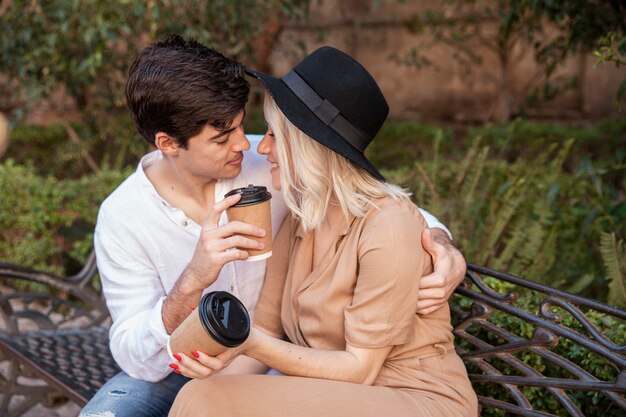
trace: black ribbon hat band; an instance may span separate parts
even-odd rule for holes
[[[366,157],[364,151],[380,130],[388,114],[389,108],[381,91],[374,79],[361,64],[340,50],[329,46],[324,46],[309,54],[286,75],[280,78],[248,69],[248,74],[261,80],[286,118],[300,130],[314,140],[366,171],[381,182],[384,178]]]
[[[365,152],[365,149],[372,139],[362,132],[341,115],[339,111],[331,102],[321,96],[301,77],[293,70],[281,78],[286,85],[322,122],[344,138],[348,143],[361,153]]]

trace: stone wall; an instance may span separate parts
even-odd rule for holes
[[[374,0],[313,0],[306,21],[292,21],[285,24],[270,54],[268,71],[276,75],[283,75],[305,55],[322,45],[332,45],[352,55],[368,69],[379,83],[390,105],[390,117],[398,119],[416,118],[420,120],[472,123],[506,119],[522,113],[534,119],[595,120],[623,114],[614,101],[619,82],[626,77],[626,67],[618,68],[609,63],[593,69],[595,59],[591,54],[571,56],[559,71],[559,76],[576,78],[576,86],[551,101],[527,106],[525,101],[531,88],[540,85],[541,80],[532,49],[528,44],[517,42],[505,51],[506,63],[502,58],[502,49],[492,47],[497,37],[498,22],[482,19],[481,26],[485,41],[472,41],[466,47],[482,60],[482,64],[473,66],[470,72],[455,57],[455,49],[434,38],[426,28],[420,26],[417,17],[427,9],[442,8],[447,19],[455,20],[455,11],[440,0],[381,0],[377,6]],[[44,124],[54,122],[60,116],[67,119],[81,119],[73,102],[60,90],[49,100],[44,101],[28,115],[30,121]],[[410,59],[413,49],[431,61],[432,65],[418,67],[404,64],[399,61]],[[277,22],[259,22],[272,25]]]
[[[427,8],[432,8],[439,2],[449,18],[454,19],[454,10],[446,9],[441,1],[411,1],[383,0],[378,7],[370,0],[326,0],[321,3],[313,2],[307,22],[291,22],[286,25],[271,55],[270,62],[271,72],[281,76],[307,53],[322,45],[332,45],[352,55],[368,69],[379,83],[390,104],[391,117],[464,122],[480,122],[513,117],[523,111],[528,117],[555,119],[597,119],[619,114],[619,109],[615,102],[617,87],[626,74],[626,69],[607,64],[593,68],[594,59],[592,55],[571,56],[559,71],[558,76],[577,79],[575,86],[550,101],[529,105],[524,102],[531,88],[541,85],[541,79],[532,49],[528,44],[517,42],[507,49],[503,59],[503,50],[487,46],[495,43],[498,25],[495,21],[484,20],[481,26],[488,42],[472,42],[468,46],[482,61],[482,65],[475,65],[469,74],[454,56],[454,49],[442,42],[438,41],[426,30],[411,27],[420,22],[414,18]],[[433,65],[419,67],[400,64],[398,58],[410,57],[412,49],[432,61]]]

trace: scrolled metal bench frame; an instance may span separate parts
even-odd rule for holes
[[[102,297],[90,284],[96,272],[95,255],[92,251],[80,272],[73,276],[64,277],[11,264],[0,263],[0,359],[0,416],[12,417],[21,415],[38,403],[49,406],[61,399],[68,398],[81,406],[109,378],[119,371],[111,355],[108,345],[108,328],[111,318]],[[26,287],[27,290],[14,289]]]
[[[510,396],[510,401],[506,402],[499,398],[479,396],[479,401],[483,409],[492,408],[503,410],[513,415],[528,416],[556,416],[549,413],[535,410],[523,391],[523,387],[539,387],[550,393],[570,416],[581,417],[586,415],[566,393],[571,391],[600,392],[608,399],[607,406],[626,410],[626,345],[619,345],[604,336],[588,317],[589,312],[597,312],[621,322],[626,322],[626,311],[592,300],[481,266],[468,264],[467,279],[455,292],[460,297],[472,300],[471,307],[464,309],[453,303],[452,312],[457,321],[454,330],[458,352],[468,367],[479,369],[482,373],[469,372],[473,384],[495,384],[503,387]],[[599,356],[615,370],[615,380],[601,380],[579,365],[554,352],[555,348],[566,340]],[[483,275],[514,285],[516,289],[535,292],[541,300],[536,312],[516,305],[519,293],[513,290],[504,294],[495,291],[486,284]],[[524,338],[506,329],[499,327],[490,320],[496,311],[534,326],[531,338]],[[523,353],[536,355],[544,363],[553,365],[567,373],[570,378],[556,377],[543,374],[518,358]],[[492,363],[494,358],[516,371],[518,375],[506,375]],[[495,344],[474,336],[478,329],[490,334],[500,342]],[[564,325],[565,314],[570,314],[578,329]],[[562,312],[558,315],[552,308],[557,306]]]
[[[488,385],[507,393],[506,398],[479,395],[479,402],[483,410],[501,410],[508,415],[533,416],[555,416],[548,412],[535,409],[524,392],[525,387],[537,387],[551,394],[569,416],[585,416],[567,393],[573,391],[598,392],[604,395],[608,407],[626,410],[626,347],[606,338],[587,316],[592,310],[619,321],[626,321],[626,311],[504,273],[469,263],[466,281],[456,291],[452,307],[457,350],[470,370],[470,378],[474,384]],[[40,284],[40,290],[23,291],[13,290],[0,292],[0,415],[9,417],[18,416],[39,402],[46,403],[52,393],[58,393],[83,406],[103,383],[118,371],[109,351],[107,328],[110,323],[108,312],[100,294],[88,285],[96,272],[95,257],[92,253],[84,267],[75,277],[61,277],[13,265],[0,263],[0,284],[8,288],[6,280],[33,282]],[[615,380],[601,380],[579,365],[554,352],[554,348],[566,339],[602,358],[615,369]],[[510,291],[504,294],[494,291],[485,281],[486,277],[508,283],[524,291],[533,291],[543,299],[535,312],[517,305],[517,292]],[[526,338],[499,326],[491,320],[497,312],[520,320],[534,327],[533,336]],[[520,359],[522,353],[532,354],[568,373],[572,378],[554,377],[543,374]],[[562,314],[570,314],[578,324],[578,329],[565,326]],[[561,315],[554,313],[554,306],[562,310]],[[46,384],[32,385],[38,378]],[[501,369],[503,364],[509,371]]]

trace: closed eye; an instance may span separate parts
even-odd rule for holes
[[[227,144],[230,138],[230,135],[227,135],[224,140],[219,141],[215,141],[216,144],[221,146]]]

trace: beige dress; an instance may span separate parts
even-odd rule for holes
[[[477,417],[477,401],[463,363],[454,350],[448,305],[427,316],[415,315],[419,288],[419,277],[432,271],[431,259],[421,247],[421,231],[427,226],[417,208],[412,203],[394,201],[388,198],[379,201],[363,218],[350,218],[347,222],[337,206],[328,211],[328,222],[318,230],[305,233],[297,221],[289,216],[276,239],[254,325],[274,335],[284,335],[297,345],[326,350],[344,350],[347,342],[356,347],[369,348],[393,346],[373,386],[336,381],[299,377],[258,375],[218,376],[190,382],[180,391],[169,416],[414,416]]]

